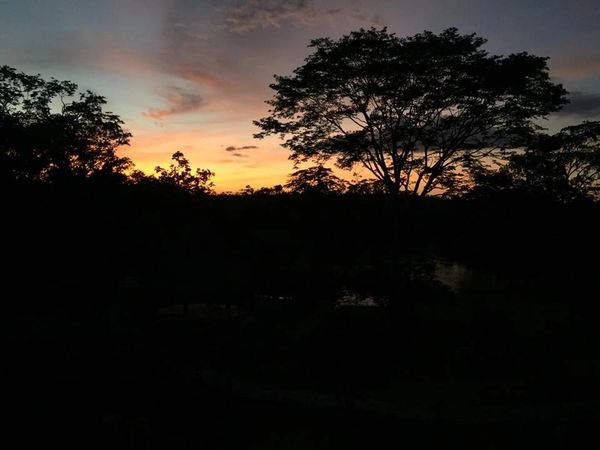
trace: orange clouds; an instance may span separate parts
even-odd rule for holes
[[[587,77],[596,76],[600,76],[600,55],[591,56],[589,55],[563,55],[563,56],[550,60],[551,74],[565,80],[576,80]]]
[[[179,114],[184,114],[198,111],[205,103],[204,97],[198,91],[175,86],[170,86],[162,89],[161,95],[167,103],[166,108],[152,108],[144,112],[144,116],[148,118],[160,121],[169,116]]]
[[[224,84],[223,80],[217,78],[209,74],[184,68],[180,70],[181,77],[185,79],[190,81],[200,86],[214,88],[218,87],[222,87]]]

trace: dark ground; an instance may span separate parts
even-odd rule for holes
[[[600,419],[598,293],[599,208],[588,204],[564,206],[525,199],[499,198],[482,201],[360,197],[261,196],[193,198],[169,192],[152,192],[120,186],[111,190],[86,187],[75,189],[22,188],[4,192],[3,294],[0,327],[2,392],[6,438],[17,437],[15,449],[58,443],[64,447],[177,449],[200,448],[314,449],[407,447],[412,448],[597,448],[594,432]],[[436,278],[436,263],[441,260],[465,266],[471,275],[450,288]],[[339,301],[344,292],[354,294],[355,305]]]

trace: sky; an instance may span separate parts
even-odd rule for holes
[[[544,122],[550,131],[586,120],[600,120],[600,3],[596,0],[331,0],[0,0],[0,65],[8,65],[25,72],[74,81],[83,89],[90,89],[107,97],[109,110],[121,116],[133,137],[130,147],[122,150],[142,171],[151,172],[156,165],[167,166],[174,151],[181,150],[195,167],[208,168],[214,172],[217,192],[235,191],[249,184],[257,188],[282,183],[294,168],[277,137],[257,141],[251,136],[258,131],[251,122],[266,115],[268,107],[265,103],[272,95],[269,85],[275,74],[290,74],[310,52],[307,46],[311,39],[319,37],[337,38],[359,28],[386,26],[401,37],[427,30],[438,32],[449,27],[457,27],[461,33],[475,33],[489,40],[485,48],[491,53],[503,55],[523,51],[550,58],[550,72],[554,80],[562,83],[571,94],[571,104]]]

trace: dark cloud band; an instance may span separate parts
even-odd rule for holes
[[[559,113],[561,115],[566,115],[577,116],[583,118],[591,118],[600,116],[600,93],[594,93],[572,92],[570,98],[570,103],[563,108]]]

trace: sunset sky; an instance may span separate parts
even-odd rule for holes
[[[0,0],[0,62],[23,71],[75,81],[82,89],[91,89],[109,98],[109,110],[120,115],[134,136],[131,147],[125,152],[142,170],[150,171],[158,164],[167,166],[171,153],[182,150],[195,166],[213,169],[218,191],[236,190],[248,184],[259,187],[283,182],[292,168],[287,151],[281,148],[277,139],[254,141],[252,120],[262,117],[268,111],[264,102],[272,95],[268,86],[274,74],[287,74],[300,64],[309,51],[306,46],[311,38],[327,36],[338,37],[360,27],[385,26],[399,35],[410,35],[428,29],[436,32],[455,26],[463,33],[475,32],[488,39],[487,50],[500,54],[523,51],[550,57],[551,75],[571,92],[572,104],[546,122],[552,130],[587,119],[600,119],[600,0],[395,0],[313,0]]]

